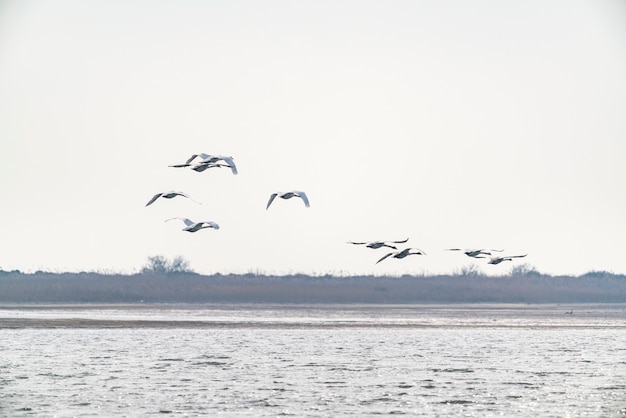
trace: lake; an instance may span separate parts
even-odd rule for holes
[[[142,416],[317,417],[403,415],[407,416],[608,417],[626,416],[626,305],[159,305],[0,305],[0,416],[15,417],[29,416],[46,417]]]

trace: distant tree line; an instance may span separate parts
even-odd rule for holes
[[[437,303],[626,303],[626,276],[602,271],[593,271],[580,276],[552,276],[539,273],[530,266],[520,265],[505,276],[487,276],[473,269],[468,269],[452,275],[405,275],[398,277],[382,276],[312,276],[301,274],[282,275],[246,274],[227,274],[202,275],[192,272],[184,260],[166,260],[153,256],[139,273],[123,275],[88,272],[72,273],[39,272],[28,274],[17,271],[0,271],[0,303],[246,303],[347,303],[380,304]]]

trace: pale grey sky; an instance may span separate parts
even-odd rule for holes
[[[525,259],[496,266],[473,262],[486,273],[499,274],[522,262],[549,274],[581,274],[594,269],[626,274],[626,3],[620,0],[490,1],[158,1],[4,0],[0,5],[0,269],[69,271],[98,270],[133,273],[152,255],[182,256],[200,273],[414,274],[455,272],[473,261],[460,254],[442,250],[451,247],[504,248],[506,254],[529,254]],[[201,173],[167,167],[200,152],[234,156],[240,175],[217,169]],[[405,239],[428,254],[374,264],[386,252],[350,245],[345,242]],[[174,216],[218,222],[221,229],[182,233],[182,224],[163,221]],[[298,199],[276,201],[267,212],[265,206],[272,191],[305,190],[312,204],[308,210]],[[148,207],[143,206],[156,193],[174,189],[186,192],[203,205],[184,199],[160,200]]]

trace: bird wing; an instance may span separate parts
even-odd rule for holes
[[[210,221],[206,221],[202,223],[216,230],[220,228],[220,227],[217,223]]]
[[[176,193],[178,195],[185,197],[193,201],[198,204],[200,204],[202,203],[197,201],[187,194],[183,192],[173,192]]]
[[[273,202],[275,198],[278,194],[279,193],[272,193],[270,197],[266,207],[266,211],[270,206],[272,202]]]
[[[363,245],[368,243],[366,242],[355,242],[349,241],[346,243],[357,245]]]
[[[213,156],[205,153],[199,153],[197,154],[193,154],[186,162],[186,164],[188,164],[198,157],[200,157],[202,163],[203,162],[210,162],[210,161]]]
[[[196,223],[187,218],[179,217],[174,217],[172,218],[167,219],[163,222],[167,222],[176,219],[182,220],[187,226],[191,226],[195,224]]]
[[[377,264],[389,257],[393,255],[394,254],[396,253],[393,252],[391,252],[387,254],[378,260],[376,263]]]
[[[405,248],[400,251],[397,252],[396,257],[398,258],[402,258],[410,254],[412,248]]]
[[[189,167],[190,164],[188,163],[183,163],[185,164],[181,164],[169,165],[169,167],[181,168],[182,167]]]
[[[296,191],[297,195],[303,200],[306,207],[310,207],[309,201],[307,196],[306,193],[305,193],[301,191]]]
[[[220,159],[212,155],[204,153],[200,153],[197,155],[201,158],[201,162],[205,163],[210,162],[214,162]]]
[[[209,168],[214,167],[208,163],[198,163],[200,164],[195,164],[195,165],[191,167],[191,169],[197,172],[202,172]]]
[[[385,247],[397,250],[397,247],[393,245],[391,245],[386,242],[378,241],[374,241],[376,242],[371,242],[367,244],[367,247],[372,249],[376,249]]]
[[[157,193],[151,198],[145,206],[149,206],[150,205],[159,198],[162,194],[163,193]]]
[[[198,154],[193,154],[191,157],[190,156],[186,162],[186,164],[188,164],[192,162],[195,158],[199,156]]]
[[[238,174],[238,172],[235,164],[232,157],[223,157],[221,158],[224,162],[228,163],[227,164],[231,169],[231,170],[234,175]]]
[[[525,255],[521,255],[507,256],[510,258],[522,258],[527,256],[527,254],[523,254]]]
[[[467,250],[463,253],[469,257],[476,258],[481,258],[478,256],[483,255],[491,255],[491,253],[487,251],[481,249],[477,250],[475,250],[471,249],[473,250]]]
[[[408,239],[397,241],[390,241],[388,242],[395,243],[405,243],[407,242],[409,238],[406,238]]]

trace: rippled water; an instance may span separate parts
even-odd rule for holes
[[[14,417],[127,416],[278,416],[319,417],[392,415],[484,417],[488,416],[597,417],[626,415],[626,311],[619,306],[567,307],[262,307],[148,306],[143,308],[119,307],[0,308],[0,416]]]

